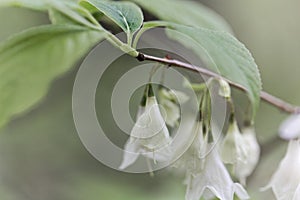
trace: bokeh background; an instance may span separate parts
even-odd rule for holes
[[[82,145],[76,132],[72,116],[71,104],[73,83],[78,67],[73,69],[53,82],[45,99],[29,111],[13,119],[0,133],[0,199],[7,200],[99,200],[107,199],[120,200],[146,200],[150,199],[167,200],[183,200],[185,189],[182,183],[183,177],[176,176],[165,170],[157,172],[153,178],[147,174],[126,174],[107,168],[92,157]],[[299,13],[300,1],[296,0],[266,0],[262,1],[212,0],[201,2],[221,14],[231,24],[236,35],[251,51],[260,69],[265,90],[294,104],[300,104],[299,80],[300,70],[299,58],[300,46],[299,38],[300,32]],[[271,191],[263,192],[258,192],[259,188],[265,185],[276,168],[285,151],[287,143],[276,138],[277,130],[280,123],[287,115],[266,104],[262,103],[258,113],[256,123],[258,138],[263,147],[261,161],[255,172],[248,182],[249,191],[253,199],[273,199]],[[33,26],[48,23],[47,15],[19,8],[0,8],[0,42],[14,33]]]

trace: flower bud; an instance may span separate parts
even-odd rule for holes
[[[279,133],[281,138],[288,140],[299,138],[300,138],[300,114],[296,115],[293,115],[291,116],[282,123],[279,129]]]

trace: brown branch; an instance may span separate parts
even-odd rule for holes
[[[218,74],[204,68],[199,67],[194,65],[183,62],[178,60],[166,58],[161,58],[141,53],[140,52],[137,58],[140,61],[152,61],[164,64],[170,66],[186,69],[195,72],[200,73],[207,76],[212,77],[220,78],[224,79],[232,86],[243,91],[247,92],[247,89],[243,86],[239,84],[233,82],[225,78]],[[295,106],[288,103],[283,100],[272,95],[264,91],[262,91],[260,95],[260,98],[271,105],[277,107],[278,109],[287,113],[296,114],[300,114],[300,107]]]

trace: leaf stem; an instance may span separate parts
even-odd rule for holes
[[[139,53],[139,54],[136,58],[140,61],[152,61],[164,64],[166,65],[185,69],[195,72],[199,73],[206,76],[220,78],[227,81],[231,86],[243,91],[247,92],[247,89],[243,86],[239,84],[233,82],[225,78],[218,74],[204,68],[187,63],[178,60],[165,58],[156,57],[151,55],[148,55],[143,53]],[[294,114],[300,114],[300,108],[299,106],[295,106],[283,100],[268,93],[264,91],[261,91],[260,96],[261,99],[266,102],[284,112]]]
[[[116,37],[116,36],[109,32],[107,30],[106,33],[108,37],[109,38],[107,38],[109,42],[118,48],[125,53],[133,57],[137,57],[138,56],[138,52],[133,48],[129,45],[124,43]]]

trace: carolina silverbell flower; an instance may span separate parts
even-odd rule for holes
[[[201,120],[198,120],[194,125],[193,129],[194,133],[193,142],[189,149],[185,152],[183,156],[176,162],[174,167],[181,169],[184,168],[186,171],[186,176],[185,183],[187,186],[186,196],[186,200],[199,200],[200,198],[209,199],[216,197],[222,200],[233,200],[235,194],[241,199],[248,199],[249,197],[242,185],[233,182],[217,151],[218,146],[208,142],[208,129],[203,127],[205,126]]]
[[[186,200],[198,200],[202,197],[205,199],[211,199],[215,196],[221,200],[233,200],[235,193],[239,199],[249,199],[249,196],[247,192],[243,187],[243,186],[238,183],[234,183],[231,178],[218,153],[216,146],[212,146],[210,143],[207,149],[210,149],[205,160],[203,170],[196,174],[188,174],[185,182],[187,185]]]
[[[295,139],[300,137],[300,114],[296,114],[298,115],[293,115],[286,119],[281,125],[279,129],[279,133],[281,138],[288,140]]]
[[[129,140],[125,144],[123,159],[122,163],[119,168],[124,169],[133,164],[137,159],[139,154],[143,154],[147,157],[151,158],[155,161],[167,161],[170,157],[171,152],[168,147],[171,142],[170,136],[164,120],[162,116],[156,99],[153,92],[152,86],[149,84],[146,89],[141,105],[139,108],[136,122],[134,126],[131,131]]]
[[[240,132],[236,121],[232,115],[231,118],[227,133],[224,139],[223,140],[221,152],[221,156],[224,163],[228,164],[232,164],[236,167],[237,162],[245,162],[247,157],[247,152],[245,146],[244,140]]]
[[[268,185],[262,189],[263,191],[270,188],[272,189],[275,196],[277,200],[299,200],[300,198],[300,139],[296,140],[291,140],[289,143],[287,151],[285,156],[281,162],[277,170],[273,175]]]
[[[222,154],[222,160],[227,164],[232,164],[233,168],[234,175],[238,178],[240,182],[244,185],[246,184],[246,178],[252,173],[256,166],[258,162],[260,154],[260,148],[256,138],[255,132],[253,127],[248,127],[244,129],[242,133],[239,130],[236,120],[233,120],[230,124],[227,134],[223,141],[221,156]]]
[[[180,108],[177,103],[181,104],[185,103],[189,98],[186,94],[180,91],[167,89],[163,87],[162,86],[159,90],[159,100],[160,104],[165,111],[166,117],[166,123],[171,127],[176,127],[174,126],[178,124],[178,121],[180,117]]]
[[[257,141],[255,132],[254,127],[250,126],[243,129],[242,134],[243,141],[244,145],[244,150],[246,151],[247,155],[245,159],[243,160],[237,160],[237,162],[235,168],[235,175],[239,180],[241,184],[246,185],[246,178],[250,175],[251,175],[257,164],[259,160],[260,152],[260,147]]]

